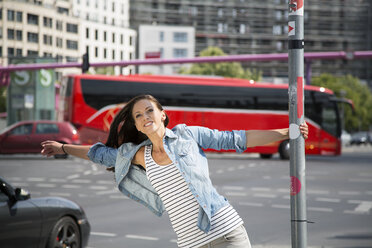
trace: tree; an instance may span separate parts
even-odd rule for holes
[[[0,113],[6,112],[6,91],[7,87],[6,86],[2,86],[1,88],[0,86]]]
[[[324,87],[330,89],[334,92],[336,96],[341,97],[343,92],[345,93],[344,97],[353,101],[355,110],[354,114],[351,109],[352,108],[344,107],[345,113],[345,129],[349,132],[360,130],[367,130],[371,127],[372,123],[372,94],[368,87],[368,86],[362,84],[359,79],[354,77],[350,75],[338,77],[328,74],[323,74],[318,77],[313,78],[312,85]]]
[[[252,79],[256,81],[261,80],[262,76],[262,72],[255,70],[252,71],[248,69],[246,70],[243,69],[240,63],[236,62],[223,62],[221,63],[203,63],[193,64],[190,69],[180,68],[182,69],[178,72],[182,74],[207,75],[211,75],[227,77],[236,78]],[[222,56],[226,55],[220,48],[216,47],[208,47],[200,52],[200,57],[209,56]]]

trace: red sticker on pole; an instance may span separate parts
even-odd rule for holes
[[[301,182],[297,177],[293,176],[291,176],[290,194],[291,195],[293,196],[298,194],[300,192],[301,188]]]
[[[297,77],[297,117],[300,119],[303,115],[303,77]]]

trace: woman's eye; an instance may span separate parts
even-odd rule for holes
[[[153,109],[149,109],[148,112],[153,112],[154,110]]]
[[[142,115],[139,114],[134,117],[137,118],[138,118]]]

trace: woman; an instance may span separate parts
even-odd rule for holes
[[[142,95],[134,98],[117,114],[111,125],[107,144],[98,143],[92,146],[65,145],[52,141],[46,141],[42,143],[43,149],[41,153],[47,156],[65,153],[87,159],[110,167],[114,166],[116,182],[120,191],[124,194],[144,205],[160,217],[165,209],[169,216],[173,228],[177,235],[179,247],[228,247],[241,248],[251,247],[248,236],[244,228],[242,220],[234,209],[223,196],[219,195],[213,186],[209,177],[207,160],[202,148],[210,148],[218,150],[225,150],[234,149],[239,152],[243,152],[247,147],[258,146],[288,138],[288,128],[271,130],[227,131],[223,132],[202,127],[189,127],[183,124],[178,125],[171,130],[166,128],[169,121],[168,117],[159,102],[153,97],[149,95]],[[306,139],[308,135],[308,126],[304,123],[299,127],[302,134]]]

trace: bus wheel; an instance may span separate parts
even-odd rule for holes
[[[284,160],[288,160],[290,156],[290,145],[289,140],[286,140],[282,142],[279,146],[279,152],[280,158]]]
[[[273,154],[260,154],[260,158],[264,159],[268,159],[272,158]]]

